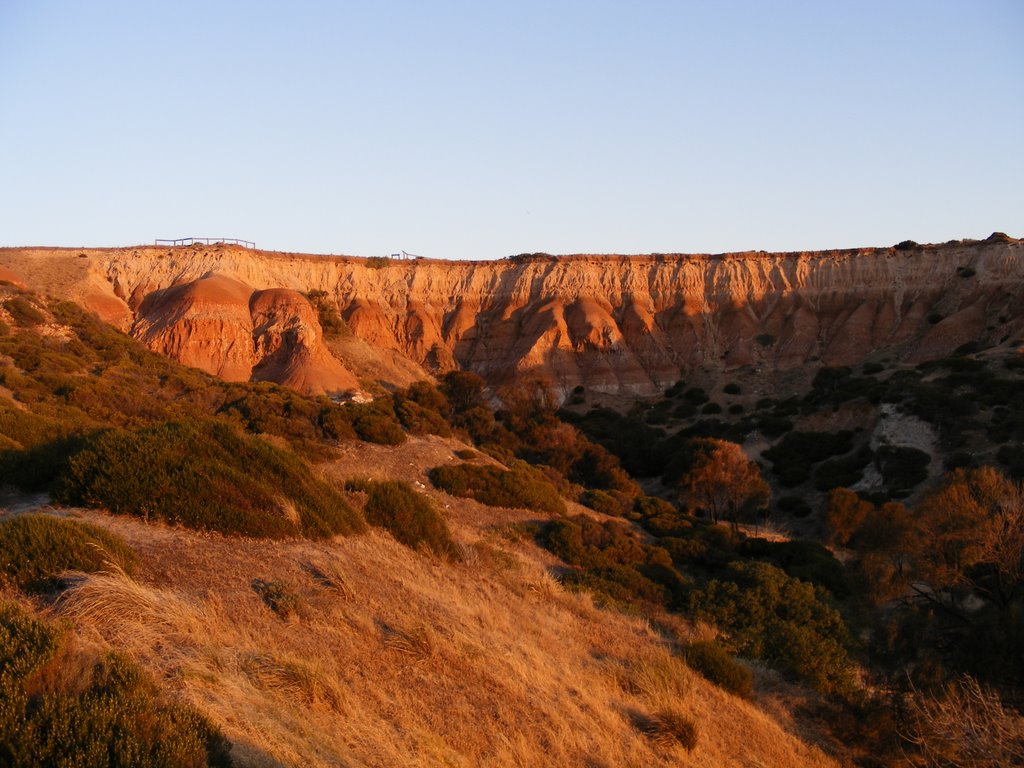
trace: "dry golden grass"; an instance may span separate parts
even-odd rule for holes
[[[835,766],[835,762],[782,729],[754,703],[739,700],[708,684],[673,654],[647,620],[596,608],[588,596],[565,592],[545,569],[550,557],[528,541],[518,542],[488,532],[494,526],[516,521],[515,513],[470,506],[449,516],[455,537],[469,555],[464,563],[450,564],[408,550],[382,532],[324,542],[247,540],[169,528],[94,512],[81,512],[89,521],[117,531],[138,551],[142,565],[135,581],[117,570],[80,577],[53,611],[71,620],[80,635],[105,642],[131,655],[182,697],[204,709],[235,744],[234,756],[241,765],[364,766],[707,766]],[[256,577],[288,583],[302,601],[301,618],[293,624],[280,621],[250,586]],[[694,722],[700,736],[692,753],[647,734],[644,727],[665,713]]]

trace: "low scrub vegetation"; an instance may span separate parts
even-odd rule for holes
[[[722,578],[713,580],[689,595],[689,608],[692,615],[716,625],[724,632],[725,645],[736,653],[765,661],[824,692],[842,694],[850,692],[853,686],[852,666],[846,650],[849,639],[845,622],[833,606],[827,592],[787,575],[784,571],[766,563],[739,562],[728,567]]]
[[[167,700],[139,668],[122,655],[110,654],[96,657],[76,648],[72,640],[58,629],[30,617],[16,606],[0,606],[0,761],[6,765],[73,766],[77,768],[166,768],[170,766],[231,766],[230,745],[215,726],[193,707]]]
[[[734,659],[721,645],[714,641],[702,641],[688,644],[683,652],[683,656],[689,666],[697,671],[704,677],[730,693],[745,698],[751,696],[753,675],[749,669]]]
[[[429,477],[434,486],[452,495],[470,498],[489,506],[531,509],[556,514],[565,514],[566,507],[556,488],[536,469],[524,462],[516,461],[508,470],[492,465],[478,465],[466,463],[436,467],[430,470]]]
[[[119,537],[96,526],[73,520],[45,515],[32,514],[8,518],[0,522],[0,573],[18,588],[31,592],[45,592],[58,588],[61,574],[67,571],[96,572],[111,564],[129,573],[134,571],[136,560],[134,552]]]
[[[385,481],[351,480],[346,483],[346,489],[366,493],[367,499],[363,510],[366,520],[372,525],[386,529],[397,540],[413,549],[424,548],[439,556],[454,560],[460,559],[460,552],[452,538],[445,520],[427,497],[417,492],[407,483],[399,481]]]
[[[113,512],[223,533],[274,538],[299,535],[318,538],[364,530],[365,523],[336,490],[315,476],[302,459],[259,438],[242,435],[224,423],[188,421],[132,430],[107,430],[88,440],[83,448],[71,456],[56,485],[56,497],[66,503],[106,508]]]

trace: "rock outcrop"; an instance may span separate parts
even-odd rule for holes
[[[270,289],[253,293],[250,302],[250,311],[253,324],[253,337],[258,363],[251,372],[252,379],[276,382],[308,394],[332,394],[359,389],[359,382],[328,350],[323,342],[323,333],[315,312],[306,297],[296,291],[285,289]]]
[[[274,381],[307,394],[338,394],[358,389],[358,380],[324,347],[322,330],[314,309],[303,294],[287,289],[256,290],[241,281],[221,274],[210,273],[198,279],[142,295],[134,294],[139,301],[131,333],[151,348],[190,366],[196,367],[231,381],[263,380]]]
[[[795,253],[754,252],[719,255],[689,255],[525,257],[488,262],[387,261],[260,252],[224,245],[169,248],[146,247],[66,252],[63,258],[79,269],[64,291],[86,302],[98,283],[107,285],[106,301],[123,301],[133,319],[133,332],[153,348],[229,377],[260,377],[301,382],[315,391],[318,384],[295,372],[304,366],[341,375],[320,350],[316,317],[296,292],[323,291],[355,335],[381,354],[400,355],[432,372],[455,367],[476,371],[496,385],[527,372],[543,376],[563,393],[580,384],[595,392],[645,395],[694,372],[738,371],[767,377],[809,365],[848,365],[883,357],[916,362],[949,354],[966,342],[1009,343],[1024,335],[1024,242],[1000,235],[984,241],[958,241],[943,245]],[[33,283],[32,260],[0,248],[0,260]],[[247,315],[234,282],[260,291]],[[46,251],[47,264],[60,262],[59,252]]]

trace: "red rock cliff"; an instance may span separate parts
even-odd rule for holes
[[[74,285],[86,303],[105,284],[106,315],[118,320],[108,303],[117,295],[123,303],[121,322],[154,347],[181,358],[181,346],[153,329],[166,326],[165,311],[146,297],[167,289],[191,296],[213,275],[262,290],[325,291],[355,334],[377,348],[394,350],[429,369],[456,366],[478,372],[496,384],[524,372],[540,372],[564,392],[581,383],[592,390],[619,393],[651,393],[692,369],[785,371],[807,364],[855,364],[874,354],[915,361],[946,355],[970,340],[1002,343],[1024,335],[1024,242],[996,235],[986,241],[915,247],[773,254],[534,257],[487,262],[391,261],[270,253],[225,246],[86,250],[87,276]],[[0,261],[34,282],[24,260],[0,250]],[[245,320],[224,315],[224,326],[239,323],[245,336]],[[228,371],[234,363],[229,349],[221,355]],[[52,251],[49,260],[71,259],[66,252]],[[202,311],[212,320],[213,304]]]

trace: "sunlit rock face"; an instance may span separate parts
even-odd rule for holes
[[[527,257],[488,262],[392,261],[271,253],[221,245],[174,248],[99,249],[65,255],[79,270],[64,288],[73,298],[102,303],[110,316],[119,301],[132,320],[132,332],[152,348],[227,378],[266,378],[318,393],[352,385],[351,374],[323,347],[316,315],[302,294],[323,290],[354,334],[380,352],[397,353],[432,373],[456,367],[479,373],[497,387],[523,374],[540,375],[562,394],[581,384],[594,393],[649,394],[697,369],[711,374],[742,370],[766,376],[809,366],[857,364],[872,356],[915,363],[948,355],[966,342],[1010,343],[1024,334],[1024,242],[997,235],[984,241],[957,241],[945,245],[776,254],[756,252],[716,255],[688,255]],[[0,260],[32,284],[31,270],[10,251],[0,253]]]

